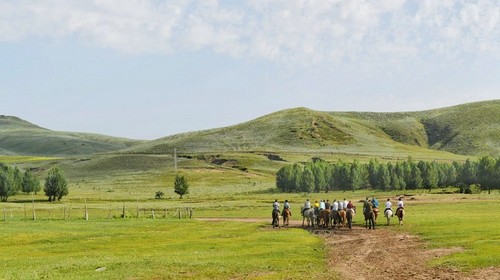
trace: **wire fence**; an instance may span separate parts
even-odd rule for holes
[[[116,219],[129,219],[133,218],[138,219],[193,219],[193,209],[189,207],[166,208],[123,205],[121,206],[111,205],[107,207],[105,206],[73,205],[42,206],[25,204],[23,207],[11,207],[5,206],[1,209],[1,221],[18,220],[89,220]]]

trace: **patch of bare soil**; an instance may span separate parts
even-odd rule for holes
[[[403,233],[395,233],[389,230],[378,228],[374,230],[369,230],[362,227],[353,227],[353,229],[343,228],[335,230],[323,235],[329,254],[328,264],[330,269],[340,274],[342,279],[372,280],[377,279],[451,279],[499,279],[500,268],[496,267],[475,270],[468,273],[462,272],[456,269],[444,267],[428,267],[427,262],[432,259],[461,251],[461,248],[434,249],[426,249],[424,243],[415,236]]]
[[[307,229],[313,234],[317,234],[323,238],[328,251],[328,262],[329,270],[339,274],[341,279],[372,280],[385,279],[415,279],[419,280],[440,279],[461,280],[500,279],[500,267],[493,267],[479,269],[469,272],[462,272],[457,269],[446,267],[429,267],[427,264],[431,259],[462,251],[463,248],[427,249],[424,242],[416,236],[404,233],[396,233],[387,229],[381,228],[370,230],[358,225],[350,229],[346,228],[324,229]],[[212,221],[222,221],[259,222],[268,221],[263,219],[256,219],[236,218],[232,219],[222,218],[207,218],[201,220]],[[289,225],[296,228],[302,226],[302,221],[292,220]],[[269,224],[270,230],[280,230],[273,229]]]

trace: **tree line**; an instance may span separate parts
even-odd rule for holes
[[[8,166],[0,163],[0,201],[5,202],[7,201],[9,197],[13,196],[21,192],[28,194],[32,193],[36,194],[41,191],[41,185],[40,181],[31,170],[22,171],[17,167]],[[62,197],[68,195],[69,191],[68,190],[67,183],[61,171],[58,167],[52,167],[49,171],[44,184],[44,192],[49,201],[61,200]]]
[[[314,158],[309,162],[287,165],[278,170],[276,177],[276,187],[285,192],[326,192],[334,190],[347,190],[374,189],[383,191],[425,189],[429,190],[446,187],[460,187],[461,192],[468,192],[472,190],[485,189],[489,190],[499,188],[500,184],[500,158],[485,156],[476,161],[468,159],[464,162],[455,161],[450,163],[431,161],[415,161],[410,156],[407,160],[392,162],[382,163],[375,159],[371,159],[368,163],[363,164],[356,160],[349,163],[341,160],[334,163],[330,163],[319,158]]]

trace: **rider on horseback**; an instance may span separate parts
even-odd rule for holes
[[[401,196],[400,198],[399,196],[398,204],[397,202],[398,207],[396,211],[396,214],[400,209],[403,210],[404,210],[404,203]]]
[[[307,199],[302,210],[302,213],[301,213],[303,216],[304,212],[305,211],[311,208],[311,204],[309,200],[310,199]]]
[[[273,204],[273,211],[278,210],[279,212],[279,207],[280,207],[279,203],[277,199],[275,199],[275,202]]]
[[[366,197],[366,199],[363,205],[363,213],[368,213],[372,212],[372,204],[368,197]]]
[[[385,204],[385,208],[384,213],[388,210],[392,210],[390,211],[393,212],[392,208],[392,204],[390,200],[390,198],[388,198]],[[392,214],[391,217],[393,216]]]
[[[291,215],[290,206],[288,200],[285,200],[284,204],[283,213],[282,211],[282,216],[285,216],[285,214],[284,214],[286,210],[287,209],[288,209],[290,213],[290,217]]]

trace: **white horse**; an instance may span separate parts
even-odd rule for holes
[[[314,222],[315,216],[314,209],[312,208],[308,209],[304,211],[303,208],[304,207],[301,207],[302,217],[303,215],[303,220],[302,227],[304,227],[304,223],[307,218],[307,225],[314,228]]]
[[[390,209],[388,209],[384,211],[384,216],[386,217],[387,221],[387,225],[390,225],[390,221],[392,216],[393,216],[393,211]]]

